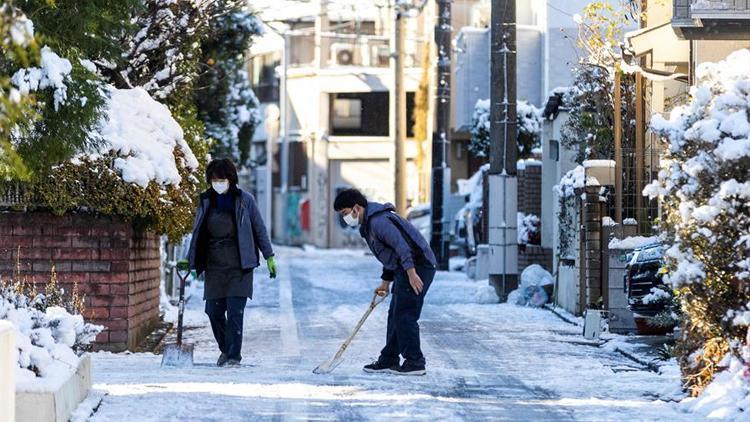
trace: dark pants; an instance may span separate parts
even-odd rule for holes
[[[244,311],[247,301],[247,297],[225,297],[227,298],[212,299],[206,300],[206,304],[205,311],[209,318],[214,336],[219,346],[220,351],[228,356],[229,359],[241,360],[241,351],[243,331],[243,321]]]
[[[425,359],[420,346],[419,320],[424,302],[424,298],[433,280],[435,273],[435,269],[430,267],[418,267],[416,269],[424,285],[422,293],[418,295],[414,292],[409,282],[407,272],[397,270],[392,288],[392,296],[388,315],[386,344],[381,353],[379,361],[387,365],[394,365],[400,362],[399,355],[403,356],[406,361],[419,365],[425,365]]]

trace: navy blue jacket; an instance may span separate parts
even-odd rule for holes
[[[360,233],[367,243],[371,251],[383,266],[382,280],[393,281],[395,272],[401,270],[406,271],[418,265],[428,265],[436,268],[436,259],[428,243],[417,229],[410,223],[395,212],[395,207],[391,204],[384,204],[369,202],[366,209],[364,220],[360,228]]]
[[[251,270],[259,266],[259,250],[266,260],[274,255],[271,243],[263,220],[253,195],[233,186],[230,191],[235,199],[235,211],[233,216],[237,231],[238,246],[240,254],[241,268],[245,270]],[[210,189],[200,195],[200,201],[197,211],[188,256],[191,269],[195,269],[198,274],[205,272],[208,246],[208,236],[205,226],[206,217],[209,209],[216,206],[216,193]]]

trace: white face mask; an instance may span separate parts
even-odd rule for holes
[[[225,180],[226,181],[213,181],[211,184],[213,189],[219,194],[223,194],[227,192],[229,188],[229,182]]]
[[[343,217],[345,223],[351,227],[357,227],[359,224],[359,220],[358,216],[355,216],[354,211],[353,211]]]

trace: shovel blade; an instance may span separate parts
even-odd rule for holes
[[[193,366],[193,358],[194,344],[183,344],[179,345],[175,344],[169,344],[165,346],[161,366],[184,367],[188,367]]]
[[[343,358],[337,358],[339,359],[334,359],[326,362],[320,365],[313,370],[313,374],[328,374],[332,372],[343,362]]]

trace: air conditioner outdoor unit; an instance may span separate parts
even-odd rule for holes
[[[335,63],[336,65],[347,66],[355,64],[355,53],[352,44],[337,43],[333,43],[330,48],[331,54],[331,61]]]

